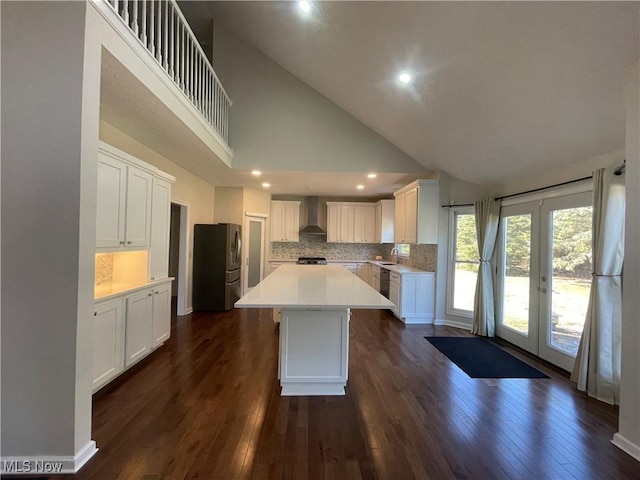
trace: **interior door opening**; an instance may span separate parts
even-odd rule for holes
[[[172,299],[172,312],[178,315],[184,315],[188,314],[190,309],[187,304],[188,295],[187,291],[188,287],[187,279],[188,275],[188,241],[189,209],[188,205],[184,205],[172,202],[170,215],[169,254],[169,276],[174,278],[171,291]]]

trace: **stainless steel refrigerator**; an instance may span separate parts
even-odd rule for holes
[[[220,223],[211,225],[197,223],[194,227],[193,276],[193,310],[230,310],[241,295],[241,225]]]

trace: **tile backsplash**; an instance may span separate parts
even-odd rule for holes
[[[306,234],[300,234],[300,242],[272,242],[270,260],[295,259],[302,256],[317,257],[324,257],[330,260],[370,260],[379,255],[386,260],[391,260],[390,252],[395,244],[366,244],[326,243],[326,237]],[[437,245],[411,245],[410,258],[399,258],[399,263],[428,271],[435,271],[437,263]]]
[[[113,272],[113,253],[97,253],[95,256],[95,285],[100,286],[109,284],[112,282]]]
[[[410,254],[409,258],[401,257],[398,258],[398,262],[401,264],[421,269],[427,271],[436,271],[437,259],[437,250],[438,246],[435,244],[422,244],[416,245],[412,244],[410,247]],[[383,256],[385,260],[391,260],[391,250],[394,245],[392,244],[383,244]]]
[[[270,259],[276,260],[281,259],[296,259],[301,256],[318,257],[325,257],[331,260],[367,260],[374,259],[376,255],[383,255],[383,245],[379,244],[364,244],[326,243],[326,237],[322,236],[305,234],[300,234],[299,242],[272,242]]]

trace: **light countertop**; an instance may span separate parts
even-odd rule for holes
[[[428,273],[432,274],[436,272],[431,272],[413,267],[401,264],[394,264],[390,262],[370,260],[369,263],[386,269],[390,271],[400,273],[398,274],[413,273]]]
[[[385,309],[392,308],[393,304],[386,298],[344,267],[337,265],[292,265],[284,264],[273,272],[234,305],[239,308],[297,308],[346,308]]]
[[[396,264],[391,262],[380,260],[335,260],[327,259],[327,264],[338,263],[342,264],[347,263],[369,263],[394,272],[402,274],[407,273],[436,273],[433,272],[401,264]],[[269,262],[280,263],[295,263],[298,259],[270,259]]]
[[[104,301],[125,294],[131,293],[153,287],[173,280],[173,276],[159,280],[150,282],[132,284],[130,283],[112,283],[95,287],[94,292],[94,297],[95,301]]]

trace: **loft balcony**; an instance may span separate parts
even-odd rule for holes
[[[197,174],[203,173],[212,161],[211,152],[227,166],[231,166],[232,151],[229,145],[229,113],[232,102],[175,0],[92,0],[91,3],[101,15],[87,21],[87,29],[95,28],[102,48],[101,99],[101,119],[163,153],[172,151],[174,158],[179,142],[185,167]]]

